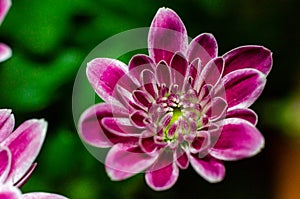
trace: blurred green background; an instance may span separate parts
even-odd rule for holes
[[[13,109],[18,124],[29,118],[45,118],[49,124],[46,141],[37,160],[38,166],[30,180],[22,188],[23,192],[40,191],[60,193],[73,199],[144,199],[188,198],[215,199],[219,198],[242,199],[296,199],[300,198],[299,190],[300,184],[299,158],[300,138],[300,55],[299,51],[300,43],[300,4],[298,0],[189,0],[185,1],[181,0],[135,0],[129,1],[111,0],[15,0],[0,29],[0,40],[10,45],[13,50],[13,57],[0,64],[0,107]],[[227,174],[223,182],[216,184],[209,184],[195,173],[191,168],[181,172],[178,181],[174,187],[165,192],[154,192],[146,185],[142,174],[121,182],[111,182],[105,173],[104,166],[88,153],[78,136],[72,116],[72,92],[75,76],[83,60],[92,49],[108,37],[129,29],[149,26],[157,10],[162,6],[169,7],[177,12],[185,24],[190,38],[204,32],[213,33],[219,44],[219,56],[238,46],[250,44],[262,45],[272,50],[274,62],[264,93],[252,107],[260,117],[258,127],[266,138],[266,147],[260,154],[252,158],[234,162],[226,162]]]

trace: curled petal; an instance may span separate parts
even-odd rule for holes
[[[219,81],[222,75],[224,67],[224,62],[223,58],[219,57],[217,58],[215,58],[208,62],[204,67],[202,72],[201,73],[201,78],[203,82],[203,83],[213,85],[213,86],[217,84]]]
[[[154,18],[150,27],[148,38],[148,48],[150,57],[157,63],[163,60],[169,65],[171,60],[175,52],[179,51],[185,53],[187,49],[188,43],[188,39],[186,29],[183,23],[177,14],[172,10],[168,8],[160,8],[156,14]]]
[[[200,158],[196,155],[190,155],[190,161],[192,166],[198,174],[202,176],[203,178],[209,182],[214,183],[221,181],[224,178],[225,174],[225,168],[222,162],[223,161],[218,160],[214,158],[209,155],[205,156],[204,158]]]
[[[158,94],[158,90],[156,82],[156,80],[155,76],[153,72],[149,70],[144,70],[142,73],[142,85],[145,90],[146,91],[155,99],[157,98]]]
[[[151,156],[145,153],[137,146],[130,146],[122,144],[116,144],[111,148],[106,157],[105,165],[108,176],[113,180],[122,180],[130,177],[140,172],[141,172],[150,166],[156,160],[157,156],[158,155],[151,155]]]
[[[22,199],[68,199],[65,197],[60,195],[48,193],[36,192],[34,193],[30,193],[24,194],[22,195]]]
[[[5,182],[7,177],[10,170],[11,164],[11,153],[7,147],[1,147],[0,145],[0,185],[1,183],[4,184]]]
[[[8,137],[8,135],[12,132],[14,127],[15,121],[13,114],[11,114],[11,110],[5,109],[0,109],[0,142],[1,142]]]
[[[145,70],[149,70],[153,72],[154,72],[155,65],[152,59],[146,55],[139,54],[134,56],[133,56],[129,62],[129,64],[128,65],[130,74],[132,74],[136,79],[140,80],[141,73]]]
[[[261,133],[250,123],[242,119],[232,118],[228,118],[230,119],[225,119],[223,125],[221,134],[217,142],[213,147],[210,152],[212,156],[218,159],[225,160],[236,160],[253,156],[260,152],[264,145],[264,139]]]
[[[217,42],[213,35],[208,33],[204,33],[204,34],[199,35],[191,41],[191,42],[188,49],[187,55],[189,62],[191,62],[196,59],[199,58],[204,66],[205,65],[209,62],[209,61],[217,56],[218,50]]]
[[[165,190],[173,186],[176,182],[178,178],[179,172],[179,170],[176,164],[176,161],[173,160],[173,156],[172,152],[166,151],[164,151],[159,157],[155,163],[149,168],[147,169],[145,177],[147,184],[153,189],[157,191]]]
[[[17,188],[11,185],[5,184],[0,186],[0,198],[3,199],[23,199],[21,191]]]
[[[11,57],[12,55],[12,51],[10,47],[3,43],[0,43],[0,62],[4,61]]]
[[[0,3],[0,25],[3,21],[3,20],[7,13],[11,5],[11,0],[1,0]]]
[[[171,61],[171,67],[172,81],[173,83],[178,85],[180,89],[182,89],[188,66],[188,63],[186,59],[182,53],[178,52],[173,56],[173,57]]]
[[[105,129],[114,134],[117,135],[124,137],[131,136],[136,136],[140,134],[141,132],[139,129],[132,125],[129,119],[127,118],[120,118],[106,117],[101,120],[101,122],[102,124]]]
[[[226,100],[228,104],[228,108],[246,108],[253,104],[255,100],[259,97],[263,90],[266,82],[266,76],[262,73],[257,70],[253,69],[240,69],[242,70],[237,70],[231,73],[230,73],[223,77],[223,83],[226,96]]]
[[[163,83],[167,88],[167,90],[170,86],[172,81],[171,76],[170,70],[168,65],[163,61],[161,62],[157,65],[156,71],[156,75],[157,79],[160,84],[160,87],[162,87]]]
[[[233,71],[240,69],[248,68],[252,68],[256,69],[260,71],[264,74],[266,75],[270,72],[272,65],[272,52],[268,49],[262,46],[248,45],[250,46],[242,46],[232,50],[227,53],[223,55],[223,57],[225,61],[225,65],[224,72],[223,76]]]
[[[102,103],[91,107],[84,112],[81,116],[79,122],[79,133],[82,139],[89,144],[93,146],[105,148],[113,145],[110,135],[107,134],[104,130],[101,124],[101,120],[105,117],[115,117],[128,118],[128,111],[122,107],[111,104],[108,104]]]
[[[234,109],[227,112],[226,117],[227,118],[238,118],[243,119],[251,123],[255,126],[257,123],[257,119],[258,121],[257,115],[253,110],[249,109],[245,109],[239,108],[241,109]]]
[[[30,168],[38,154],[40,150],[46,134],[47,126],[47,121],[33,119],[26,121],[22,124],[3,142],[3,146],[5,146],[9,148],[11,152],[12,158],[12,162],[10,171],[7,179],[11,182],[14,183],[18,182],[26,173]]]
[[[141,128],[146,127],[147,123],[146,122],[146,118],[148,118],[144,111],[136,110],[138,111],[134,111],[130,116],[131,121],[134,125],[135,126],[139,128]]]
[[[219,97],[214,97],[211,102],[204,108],[204,111],[209,118],[209,119],[214,120],[220,119],[221,117],[225,115],[227,108],[227,104],[225,100]]]
[[[176,151],[176,155],[175,153],[176,157],[175,156],[176,160],[176,163],[179,168],[184,169],[188,168],[189,164],[189,158],[187,154],[184,150],[179,147],[178,147]]]

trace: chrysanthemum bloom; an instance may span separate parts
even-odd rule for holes
[[[44,120],[35,120],[37,119],[28,120],[21,124],[17,129],[13,131],[15,122],[10,110],[4,109],[0,109],[0,198],[6,199],[66,199],[66,198],[55,194],[41,193],[35,193],[21,194],[19,187],[23,185],[30,176],[36,165],[37,164],[33,163],[39,152],[43,143],[46,134],[47,124]]]
[[[7,13],[11,5],[11,1],[9,0],[0,0],[0,25],[2,24],[3,20]],[[0,42],[0,62],[4,61],[10,57],[12,53],[10,48],[5,44]]]
[[[179,168],[185,169],[191,164],[195,171],[209,182],[217,182],[222,180],[226,172],[222,161],[231,161],[253,156],[259,152],[264,145],[264,138],[256,128],[257,118],[256,114],[248,108],[260,95],[265,85],[266,77],[272,67],[272,56],[269,50],[261,46],[242,46],[231,51],[222,56],[217,56],[217,43],[212,34],[200,34],[188,44],[187,30],[178,15],[170,9],[160,8],[153,20],[148,34],[148,45],[149,55],[136,55],[130,61],[128,67],[123,63],[117,60],[105,58],[98,58],[88,63],[87,72],[88,79],[95,91],[105,102],[91,107],[83,113],[79,122],[80,135],[84,141],[93,146],[101,148],[112,147],[107,154],[105,162],[107,173],[112,180],[122,180],[142,171],[146,172],[145,177],[147,184],[155,190],[164,190],[170,188],[177,180],[179,173]]]

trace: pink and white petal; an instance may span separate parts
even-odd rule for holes
[[[32,193],[23,194],[22,196],[22,199],[68,199],[65,197],[60,195],[48,193],[38,192],[34,192]]]
[[[216,57],[218,53],[218,49],[217,42],[213,35],[208,33],[204,33],[204,34],[199,35],[191,41],[187,52],[187,56],[190,63],[191,62],[196,59],[199,58],[201,61],[203,65],[205,65],[212,59]]]
[[[129,62],[129,64],[128,65],[130,74],[132,75],[141,82],[141,73],[145,70],[149,70],[153,72],[154,72],[155,66],[154,62],[153,61],[149,56],[141,54],[140,54],[133,56]]]
[[[258,119],[257,115],[253,110],[249,109],[245,109],[239,108],[241,109],[233,109],[227,112],[226,117],[227,118],[238,118],[243,119],[251,123],[255,126],[257,123]]]
[[[7,109],[0,109],[0,142],[1,142],[6,139],[13,130],[15,122],[14,116],[11,112],[11,110]]]
[[[159,83],[159,86],[162,87],[163,83],[167,88],[168,89],[169,89],[172,82],[170,69],[168,65],[167,66],[166,62],[162,61],[159,63],[158,63],[157,67],[155,73],[156,71],[156,76]]]
[[[256,129],[254,125],[247,121],[242,119],[233,118],[229,118],[224,120],[221,134],[217,142],[211,149],[210,154],[214,157],[218,159],[225,160],[237,160],[253,156],[260,152],[264,146],[264,138],[260,132]]]
[[[155,100],[158,96],[158,90],[157,85],[156,78],[153,72],[149,70],[145,69],[147,70],[142,71],[142,85],[145,91],[147,91]]]
[[[18,182],[14,183],[14,186],[19,187],[19,188],[23,186],[29,179],[35,169],[37,165],[37,163],[32,164],[31,166],[27,171]]]
[[[4,184],[0,186],[0,198],[3,199],[23,199],[21,191],[17,188],[11,185],[5,184]]]
[[[266,76],[258,70],[254,69],[240,69],[226,75],[222,79],[224,87],[221,91],[225,90],[226,100],[228,104],[228,108],[246,108],[253,104],[263,91],[266,81]]]
[[[179,174],[179,170],[176,164],[176,160],[173,159],[173,152],[167,151],[169,152],[166,151],[162,152],[157,160],[152,166],[147,169],[145,176],[146,183],[150,186],[153,190],[160,191],[168,189],[173,186],[176,182],[178,178]]]
[[[211,183],[214,183],[219,182],[223,180],[225,176],[225,168],[222,161],[218,160],[214,158],[209,155],[205,156],[204,158],[200,158],[196,155],[190,155],[190,161],[192,166],[196,172],[206,180]]]
[[[12,51],[10,47],[3,43],[0,43],[0,62],[4,61],[11,57],[12,55]]]
[[[128,114],[129,115],[127,110],[120,106],[114,105],[112,104],[102,103],[93,106],[89,108],[81,115],[78,126],[79,130],[79,134],[82,139],[89,144],[96,147],[106,148],[107,147],[111,147],[113,144],[112,140],[110,140],[110,136],[105,133],[100,120],[104,119],[102,118],[109,117],[128,118]]]
[[[264,74],[267,75],[270,71],[273,63],[272,58],[272,52],[268,49],[262,46],[250,45],[248,46],[242,46],[234,49],[223,55],[223,57],[225,61],[225,66],[223,76],[231,72],[239,69],[248,68],[252,68],[256,69],[260,71]]]
[[[187,49],[188,43],[188,38],[186,29],[183,23],[178,15],[172,10],[168,8],[160,8],[157,12],[151,24],[148,37],[148,49],[150,57],[157,63],[158,63],[162,60],[166,61],[167,64],[169,64],[175,52],[179,51],[185,54]]]
[[[105,165],[107,174],[111,179],[116,181],[123,180],[143,171],[151,165],[152,165],[157,158],[157,155],[153,154],[151,156],[143,152],[139,146],[132,145],[116,144],[111,148],[106,157]]]
[[[221,118],[226,115],[225,114],[227,109],[227,102],[222,98],[218,97],[214,97],[211,101],[204,109],[205,114],[209,117],[210,120],[217,120]]]
[[[219,57],[217,57],[208,62],[204,67],[203,70],[200,75],[202,80],[204,84],[209,84],[215,86],[219,81],[221,79],[224,68],[224,62],[223,58]]]
[[[146,136],[147,132],[146,132],[140,137],[139,144],[139,145],[144,152],[148,154],[152,154],[152,153],[156,152],[157,148],[158,150],[158,145],[156,144],[153,136]]]
[[[6,180],[10,170],[11,166],[11,153],[7,147],[4,147],[0,146],[0,177],[0,184],[4,184]]]
[[[138,110],[134,111],[130,116],[130,119],[133,125],[137,128],[145,128],[148,123],[146,122],[149,118],[145,112],[140,110]]]
[[[11,0],[0,0],[0,25],[3,21],[3,20],[7,13],[11,5]]]
[[[18,182],[26,173],[33,163],[37,156],[40,150],[46,135],[47,123],[44,119],[40,120],[32,119],[33,120],[28,120],[23,123],[3,142],[3,146],[5,146],[9,148],[11,152],[12,158],[11,168],[8,176],[7,180],[13,183]]]
[[[86,71],[88,80],[98,95],[106,102],[115,101],[114,97],[113,96],[114,91],[117,84],[120,85],[121,82],[120,82],[123,77],[124,79],[127,72],[127,66],[123,63],[119,61],[114,59],[104,58],[96,58],[87,64],[87,69]]]

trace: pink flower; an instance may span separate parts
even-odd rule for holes
[[[11,1],[9,0],[0,0],[0,24],[2,23],[4,18],[8,11],[11,5]],[[5,44],[4,43],[0,43],[0,62],[4,61],[10,57],[12,53],[10,48]]]
[[[84,141],[93,146],[100,148],[111,147],[106,157],[105,163],[107,173],[112,180],[122,180],[145,170],[146,183],[155,190],[165,190],[174,185],[179,175],[179,169],[186,169],[190,164],[199,175],[210,182],[219,182],[225,177],[225,170],[223,161],[237,160],[253,156],[259,152],[264,145],[264,138],[255,126],[257,122],[257,115],[249,108],[262,92],[266,82],[266,76],[270,72],[272,64],[272,55],[269,50],[261,46],[243,46],[232,50],[222,56],[217,55],[217,44],[213,35],[205,33],[198,36],[188,44],[188,38],[185,26],[177,14],[169,8],[160,8],[153,19],[148,36],[148,45],[149,55],[135,55],[130,61],[128,67],[120,61],[106,58],[97,58],[88,63],[87,72],[88,79],[95,91],[105,102],[91,107],[83,113],[79,122],[80,135]]]
[[[34,193],[22,194],[18,188],[26,182],[30,176],[36,165],[33,163],[39,152],[43,143],[46,134],[47,124],[44,120],[38,120],[34,119],[28,120],[21,124],[17,129],[13,131],[15,122],[14,117],[11,113],[11,110],[4,109],[0,109],[0,198],[27,199],[33,199],[37,198],[42,199],[66,199],[64,197],[53,194],[43,193]]]

